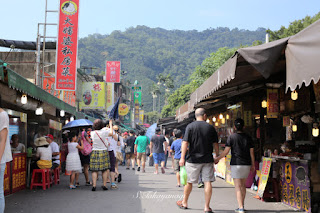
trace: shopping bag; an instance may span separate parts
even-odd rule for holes
[[[182,166],[181,168],[180,166],[180,181],[182,185],[186,185],[187,183],[187,173],[185,167],[186,166]]]

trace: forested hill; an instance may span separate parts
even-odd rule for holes
[[[145,111],[152,111],[152,96],[150,92],[150,87],[153,82],[157,82],[156,76],[161,73],[165,75],[170,73],[174,80],[175,88],[177,88],[182,84],[189,82],[189,77],[194,70],[210,53],[214,52],[221,47],[238,47],[241,45],[250,45],[256,40],[264,41],[266,29],[260,28],[255,31],[232,29],[220,27],[215,29],[208,29],[201,32],[195,31],[167,30],[160,28],[151,28],[144,26],[138,26],[134,28],[132,27],[123,32],[119,31],[115,31],[108,35],[93,34],[79,40],[79,57],[82,66],[90,66],[100,68],[94,72],[104,73],[105,65],[106,60],[110,61],[114,60],[121,61],[121,69],[128,73],[124,78],[133,82],[137,80],[141,83],[143,90],[142,100]],[[163,99],[161,105],[163,106],[164,102]]]

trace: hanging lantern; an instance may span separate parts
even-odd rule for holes
[[[70,119],[70,121],[74,121],[74,117],[72,116]]]
[[[319,135],[319,128],[314,128],[313,127],[312,132],[313,137],[318,137]]]
[[[222,118],[221,121],[222,124],[225,124],[225,118]]]
[[[291,99],[295,101],[296,100],[298,99],[298,94],[295,89],[292,93],[291,91]]]
[[[66,119],[65,124],[68,124],[70,122],[67,120]]]
[[[43,108],[42,107],[38,107],[35,112],[36,115],[42,115],[43,113]]]
[[[60,111],[60,116],[63,117],[65,116],[65,111],[63,110]]]
[[[226,116],[227,121],[229,118],[230,120],[230,117],[228,113]]]
[[[264,99],[261,103],[262,108],[267,108],[267,101],[265,100]]]
[[[216,122],[217,118],[216,120],[216,117],[213,117],[212,121],[213,119],[213,122]]]
[[[219,125],[218,122],[215,122],[215,126],[217,127]]]
[[[25,94],[24,93],[21,97],[21,103],[23,104],[27,104],[27,95]]]
[[[220,114],[219,117],[219,119],[223,119],[223,114]]]
[[[293,124],[295,125],[292,125],[292,130],[293,132],[297,132],[297,125]]]
[[[208,124],[210,122],[208,118],[206,121]]]

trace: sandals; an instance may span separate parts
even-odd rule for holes
[[[118,174],[118,177],[117,180],[119,184],[122,180],[122,175],[120,174]]]
[[[96,187],[92,187],[92,191],[96,191]]]
[[[85,186],[86,185],[87,186],[91,186],[93,184],[90,182],[86,182]]]
[[[207,211],[203,211],[206,213],[213,213],[212,209],[211,208]]]
[[[78,181],[75,185],[76,187],[80,187],[80,183]]]
[[[107,190],[109,189],[105,186],[101,186],[101,187],[103,190]]]
[[[69,189],[76,189],[76,186],[72,185],[71,186],[70,184]]]
[[[181,201],[177,201],[176,204],[180,209],[184,209],[184,210],[188,209],[188,207],[183,205],[182,202],[184,201],[179,200]]]

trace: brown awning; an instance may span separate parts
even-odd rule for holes
[[[297,34],[293,36],[289,39],[285,54],[286,56],[286,74],[287,72],[286,81],[286,91],[290,90],[294,90],[301,87],[304,82],[306,86],[310,85],[312,79],[316,84],[320,78],[320,20],[319,20]]]

